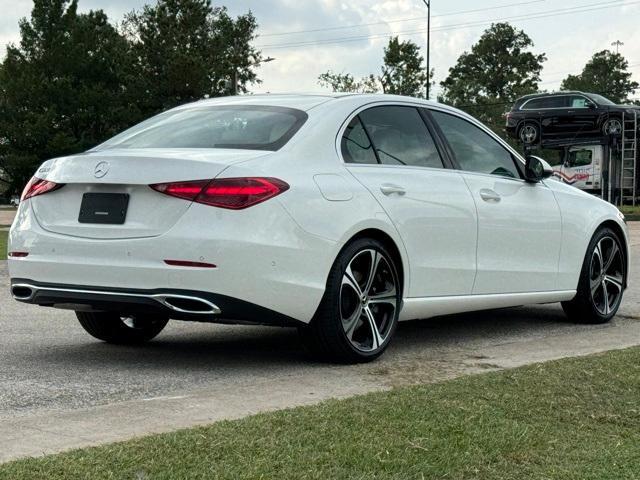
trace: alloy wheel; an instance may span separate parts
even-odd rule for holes
[[[537,129],[534,125],[525,125],[521,130],[520,137],[523,142],[528,144],[533,143],[536,139],[538,134]]]
[[[616,119],[611,119],[613,120],[608,120],[605,124],[604,131],[605,135],[618,135],[622,133],[622,125],[621,121]]]
[[[372,249],[366,249],[357,253],[351,260],[345,270],[342,280],[340,295],[340,311],[343,330],[347,338],[353,347],[362,352],[374,352],[383,346],[391,333],[399,307],[399,293],[398,278],[390,260],[379,251]]]
[[[594,250],[592,256],[590,270],[590,284],[592,301],[596,309],[601,315],[608,316],[618,308],[623,293],[624,277],[624,271],[623,256],[617,241],[613,237],[606,236],[599,241]]]

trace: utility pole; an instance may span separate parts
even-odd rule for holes
[[[429,100],[430,98],[430,84],[431,80],[430,75],[430,21],[431,15],[430,6],[431,0],[422,0],[427,7],[428,12],[427,23],[427,47],[426,62],[427,76],[426,95],[426,99]]]
[[[233,72],[231,83],[231,89],[233,95],[238,95],[239,89],[239,72],[237,67],[234,67]],[[252,67],[261,65],[262,63],[266,63],[274,61],[276,59],[271,57],[267,57],[267,58],[254,62],[248,65],[248,67]]]
[[[617,40],[610,45],[616,47],[616,54],[619,54],[619,47],[623,46],[625,44],[619,40]]]

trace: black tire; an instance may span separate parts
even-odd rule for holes
[[[592,324],[600,324],[609,322],[616,314],[621,303],[626,283],[626,252],[617,233],[609,228],[602,228],[596,232],[589,245],[583,263],[578,285],[576,297],[570,301],[561,304],[569,320],[577,323]],[[614,253],[616,248],[618,253]],[[596,250],[600,251],[599,255]]]
[[[527,145],[531,145],[537,142],[540,138],[540,129],[538,124],[533,122],[523,122],[521,126],[518,128],[518,132],[517,137],[523,144]]]
[[[157,336],[164,328],[168,322],[169,318],[153,317],[143,315],[129,316],[122,316],[118,313],[106,312],[75,312],[80,324],[89,334],[98,339],[113,344],[138,344],[146,342]]]
[[[299,329],[303,341],[313,354],[323,360],[338,363],[359,363],[372,361],[380,356],[388,346],[397,326],[402,295],[397,266],[384,244],[377,240],[363,237],[354,241],[343,248],[331,269],[323,298],[317,312],[309,325]],[[348,266],[361,295],[359,298],[352,283],[346,282]],[[365,263],[370,260],[375,266],[373,275],[361,273],[366,270]],[[373,332],[370,321],[373,320],[378,336]],[[367,339],[367,331],[372,338]],[[343,318],[347,313],[350,318]],[[369,282],[364,276],[371,278]]]

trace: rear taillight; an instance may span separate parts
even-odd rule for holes
[[[29,182],[24,189],[21,197],[21,201],[23,201],[36,196],[51,192],[62,188],[65,184],[60,184],[35,177],[33,177]]]
[[[289,185],[285,182],[276,178],[254,177],[244,177],[240,178],[230,178],[168,183],[149,185],[152,189],[165,194],[207,205],[229,209],[243,209],[257,204],[274,197],[289,189]]]

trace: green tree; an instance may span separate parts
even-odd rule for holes
[[[424,59],[420,54],[420,49],[417,44],[410,41],[399,42],[398,37],[392,37],[384,50],[383,65],[381,69],[381,75],[377,76],[372,74],[356,80],[352,73],[340,74],[328,71],[318,76],[318,82],[321,86],[330,88],[335,92],[370,93],[376,93],[380,92],[417,97],[425,97],[427,76],[423,63]]]
[[[441,84],[443,91],[440,100],[445,103],[462,108],[498,130],[502,114],[509,108],[509,104],[522,95],[537,92],[543,63],[546,59],[545,54],[534,54],[530,50],[534,45],[532,40],[525,32],[516,29],[508,23],[496,23],[485,31],[478,42],[473,45],[470,52],[465,52],[458,58],[457,62],[449,71],[448,77]]]
[[[326,73],[321,74],[318,78],[319,85],[330,88],[335,92],[360,93],[376,93],[380,91],[380,87],[377,79],[374,75],[370,75],[357,80],[349,73],[345,74],[335,73],[331,71],[327,71]]]
[[[620,54],[608,50],[604,50],[594,54],[579,75],[570,75],[562,82],[561,89],[566,90],[577,90],[602,95],[617,103],[627,102],[629,98],[640,86],[636,81],[631,80],[632,75],[628,70],[629,62]]]
[[[409,40],[400,42],[398,37],[392,37],[389,42],[388,46],[384,49],[384,64],[382,68],[382,74],[379,80],[385,93],[390,94],[404,95],[416,97],[424,97],[426,93],[427,75],[423,63],[424,59],[420,54],[420,49],[418,45]]]
[[[21,44],[8,46],[5,59],[0,67],[0,166],[2,182],[10,186],[8,194],[18,192],[32,174],[38,164],[47,159],[84,150],[97,144],[131,123],[132,110],[127,102],[127,88],[123,80],[126,76],[122,67],[127,64],[128,49],[126,41],[108,21],[107,17],[101,10],[78,15],[76,0],[35,0],[30,19],[20,20]]]
[[[141,11],[134,11],[127,15],[123,25],[125,33],[132,43],[132,48],[136,62],[135,67],[138,72],[136,89],[140,92],[140,100],[147,111],[151,113],[208,96],[213,97],[231,93],[233,78],[237,78],[239,92],[246,92],[248,84],[260,82],[251,66],[261,60],[261,53],[251,46],[257,27],[256,20],[250,12],[235,19],[231,18],[224,7],[214,8],[209,0],[158,0],[157,4],[145,6]]]

